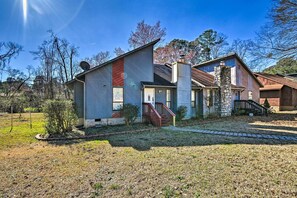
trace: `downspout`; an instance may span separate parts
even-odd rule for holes
[[[144,89],[141,89],[141,99],[140,112],[141,116],[140,114],[141,122],[143,122],[143,115],[142,117],[143,113],[142,110],[143,112],[143,91],[142,90]]]
[[[86,121],[85,117],[86,117],[85,111],[86,107],[86,103],[85,92],[86,94],[85,87],[85,82],[81,80],[80,80],[75,77],[74,79],[78,81],[79,82],[83,83],[84,95],[83,97],[84,101],[83,113],[84,115],[83,114],[84,123],[84,127],[86,127]]]

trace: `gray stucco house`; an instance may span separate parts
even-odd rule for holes
[[[186,118],[197,117],[197,116],[206,117],[211,114],[217,114],[221,116],[227,116],[231,115],[233,100],[237,99],[235,95],[244,91],[245,87],[232,83],[231,72],[231,67],[226,66],[224,62],[215,63],[214,72],[211,74],[193,67],[185,62],[182,58],[176,62],[171,64],[159,65],[153,63],[153,48],[159,39],[119,56],[109,61],[78,74],[76,78],[66,83],[74,92],[74,99],[78,113],[80,123],[87,127],[93,126],[97,124],[111,125],[123,123],[119,110],[123,104],[130,103],[140,107],[140,113],[137,120],[139,122],[147,120],[158,126],[175,123],[175,113],[178,107],[182,105],[187,107],[187,113]]]

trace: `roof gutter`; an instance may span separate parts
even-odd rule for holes
[[[199,86],[204,87],[206,86],[193,79],[191,79],[194,83],[198,85]]]

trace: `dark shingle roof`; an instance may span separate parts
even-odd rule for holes
[[[154,74],[154,82],[148,82],[144,81],[140,82],[143,84],[141,85],[152,86],[158,86],[171,87],[175,87],[176,85],[165,79],[156,74]]]

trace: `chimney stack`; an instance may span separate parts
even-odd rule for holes
[[[215,67],[215,84],[219,87],[216,96],[215,108],[218,113],[219,111],[220,116],[222,117],[226,116],[230,116],[232,111],[231,106],[232,101],[231,82],[231,68],[227,66],[226,66],[224,61],[221,61],[219,65]]]
[[[192,86],[191,82],[192,72],[192,68],[190,64],[185,63],[185,60],[184,55],[180,55],[180,59],[176,62],[172,64],[172,83],[176,83],[177,89],[177,107],[182,106],[186,106],[187,108],[187,114],[184,119],[188,119],[191,118],[191,92]]]

